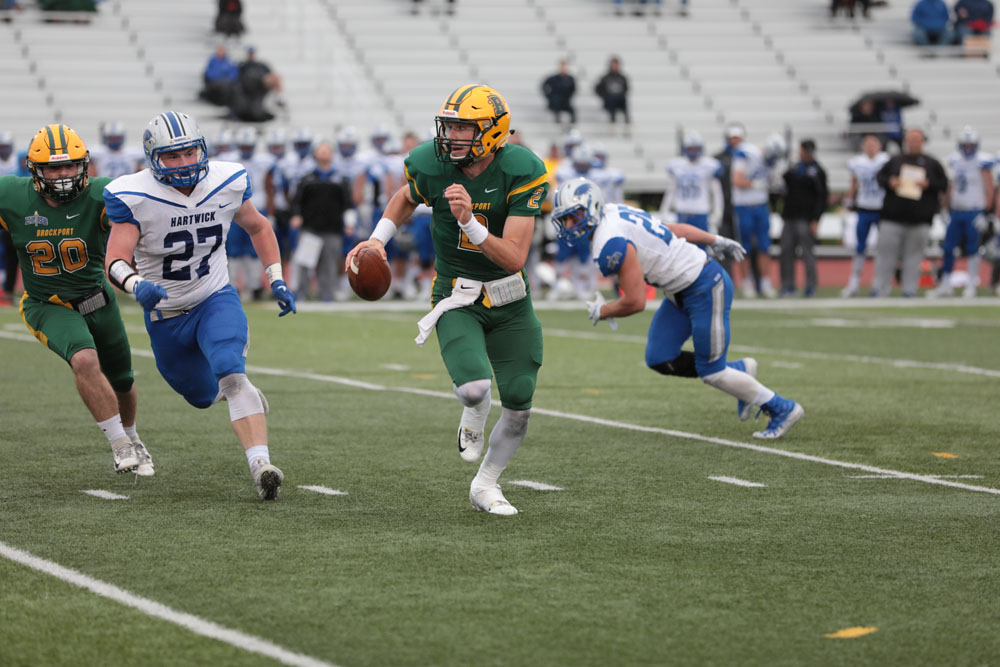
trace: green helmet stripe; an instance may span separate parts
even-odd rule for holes
[[[59,127],[59,136],[60,142],[61,152],[68,153],[68,149],[66,137],[64,130],[64,126],[60,124]]]
[[[449,101],[445,105],[453,107],[457,110],[461,103],[474,89],[478,87],[478,84],[472,84],[456,89],[449,97]]]
[[[54,152],[56,142],[54,134],[52,130],[52,126],[50,125],[45,128],[47,133],[48,139],[48,144],[50,152]]]

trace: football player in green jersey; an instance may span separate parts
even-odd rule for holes
[[[4,176],[0,179],[0,225],[10,233],[16,249],[25,290],[20,300],[20,312],[27,327],[37,339],[70,364],[80,396],[112,446],[115,472],[153,476],[153,462],[136,431],[137,395],[133,380],[130,346],[114,295],[105,278],[103,264],[109,226],[102,195],[105,185],[112,179],[88,177],[89,152],[80,136],[66,125],[52,124],[39,129],[30,143],[26,163],[32,177]]]
[[[374,247],[384,256],[383,247],[420,202],[433,208],[431,231],[436,255],[436,277],[432,291],[433,310],[419,322],[419,345],[436,329],[442,357],[464,409],[458,431],[458,449],[463,460],[476,463],[483,449],[485,425],[490,408],[491,377],[495,374],[503,411],[489,437],[489,448],[470,487],[470,500],[477,509],[500,515],[514,515],[518,511],[504,498],[497,481],[526,435],[537,374],[542,362],[542,330],[534,311],[523,269],[530,248],[535,222],[549,187],[543,162],[526,148],[506,143],[510,132],[509,108],[501,94],[485,85],[463,85],[449,95],[436,118],[436,138],[413,149],[405,161],[406,184],[393,195],[369,240],[358,245],[347,257],[348,270],[361,247]]]

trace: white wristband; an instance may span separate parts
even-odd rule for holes
[[[370,236],[370,239],[377,239],[385,246],[393,237],[398,230],[396,223],[388,218],[381,218]]]
[[[467,223],[458,223],[463,232],[466,234],[472,244],[479,246],[489,237],[489,230],[483,225],[473,216]]]
[[[123,285],[126,292],[134,296],[138,285],[143,279],[137,274],[133,274],[124,280]]]
[[[280,262],[276,262],[267,266],[264,270],[269,283],[272,284],[278,280],[283,280],[282,268]]]

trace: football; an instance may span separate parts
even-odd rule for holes
[[[391,272],[387,261],[382,258],[377,250],[373,248],[363,248],[352,259],[348,272],[348,278],[351,287],[358,296],[365,300],[374,301],[379,299],[386,294],[391,282]]]

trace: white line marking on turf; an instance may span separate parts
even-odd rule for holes
[[[349,494],[344,491],[329,488],[324,486],[316,485],[299,485],[298,488],[326,495],[337,496],[345,496]]]
[[[175,610],[155,601],[141,597],[114,585],[94,578],[0,542],[0,556],[89,591],[149,615],[182,627],[196,634],[221,641],[242,650],[262,655],[294,667],[335,667],[328,663],[312,657],[290,651],[267,640],[224,627],[196,616]]]
[[[796,362],[791,362],[776,360],[778,361],[772,361],[769,365],[782,368],[791,369],[797,370],[802,368],[803,364]]]
[[[766,484],[752,482],[733,477],[723,476],[709,476],[708,479],[721,482],[746,487],[767,487]]]
[[[936,478],[931,476],[895,471],[878,467],[835,460],[807,454],[669,429],[644,426],[589,416],[533,407],[532,413],[632,431],[651,433],[704,442],[838,467],[894,476],[929,484],[945,486],[971,491],[1000,495],[1000,489],[976,486]],[[341,377],[254,366],[246,366],[251,372],[276,376],[312,380],[378,391],[389,391],[453,400],[455,394],[408,387],[392,387],[363,382]],[[133,356],[153,358],[151,350],[132,347]],[[988,371],[988,373],[1000,377],[1000,371]],[[0,337],[15,337],[0,331]],[[36,342],[35,338],[28,336],[28,340]],[[779,356],[782,352],[775,351]]]
[[[898,475],[890,474],[880,474],[878,475],[847,475],[848,478],[855,479],[902,479]],[[929,475],[928,477],[939,479],[983,479],[984,475],[973,475]]]
[[[544,483],[527,480],[517,480],[505,482],[507,484],[516,485],[526,487],[540,491],[560,491],[565,490],[561,487],[551,485]]]
[[[390,363],[386,363],[384,364],[380,364],[380,367],[387,370],[395,371],[399,371],[401,372],[410,370],[410,366],[402,364]]]
[[[130,496],[118,494],[104,490],[92,489],[87,490],[82,490],[82,493],[106,500],[128,500]]]

